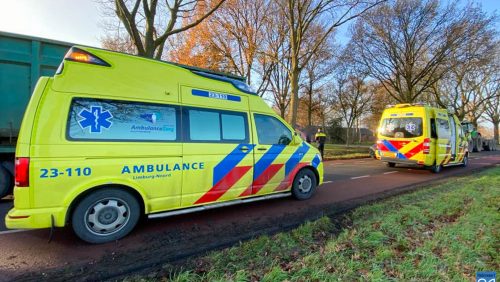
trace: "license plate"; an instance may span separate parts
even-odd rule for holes
[[[396,153],[392,152],[384,152],[383,155],[384,157],[395,158],[396,158]]]

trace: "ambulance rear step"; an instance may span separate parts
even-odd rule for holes
[[[149,219],[168,217],[178,215],[191,213],[206,210],[217,208],[230,206],[240,204],[272,199],[282,198],[291,196],[290,192],[285,193],[281,193],[263,196],[250,198],[233,200],[225,202],[212,204],[190,208],[157,213],[155,213],[148,215]]]

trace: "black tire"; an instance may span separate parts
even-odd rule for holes
[[[141,211],[139,202],[133,195],[121,189],[113,188],[102,188],[90,194],[81,200],[73,211],[71,221],[73,230],[78,237],[84,241],[95,244],[105,243],[120,239],[130,233],[139,220]],[[99,216],[91,216],[97,214],[99,212]],[[107,231],[105,227],[110,227]]]
[[[431,169],[432,172],[438,174],[436,173],[440,173],[442,169],[442,165],[436,165],[436,164],[432,166]]]
[[[388,166],[386,167],[392,167],[390,168],[395,167],[396,164],[392,162],[388,162],[386,165]]]
[[[305,168],[298,172],[294,180],[292,187],[292,195],[295,199],[300,200],[306,200],[312,197],[316,188],[318,181],[314,172],[309,169]]]
[[[375,152],[374,151],[370,149],[369,152],[370,157],[376,159]]]
[[[464,157],[463,161],[462,162],[461,167],[467,167],[468,163],[468,155],[467,153]]]
[[[4,168],[1,164],[0,166],[0,198],[4,197],[12,192],[13,184],[14,184],[13,177],[6,168]]]

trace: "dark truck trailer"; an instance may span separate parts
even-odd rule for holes
[[[40,76],[53,76],[65,54],[72,45],[69,43],[9,33],[0,32],[0,198],[10,193],[14,185],[14,159],[15,147],[19,130],[24,113],[32,92]]]

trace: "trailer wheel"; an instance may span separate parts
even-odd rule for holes
[[[388,162],[386,165],[388,166],[386,167],[392,167],[390,168],[395,167],[396,164],[392,162]]]
[[[317,181],[315,173],[309,169],[306,168],[299,171],[296,176],[293,183],[292,190],[292,194],[295,199],[300,200],[305,200],[310,198],[313,194],[317,185]]]
[[[0,198],[2,198],[11,193],[13,186],[12,176],[6,168],[1,165],[0,166]]]
[[[130,233],[137,223],[140,217],[140,213],[141,209],[138,200],[132,195],[124,190],[113,188],[102,188],[85,197],[77,205],[72,215],[72,227],[76,235],[83,240],[87,242],[97,244],[109,242],[120,239]]]

